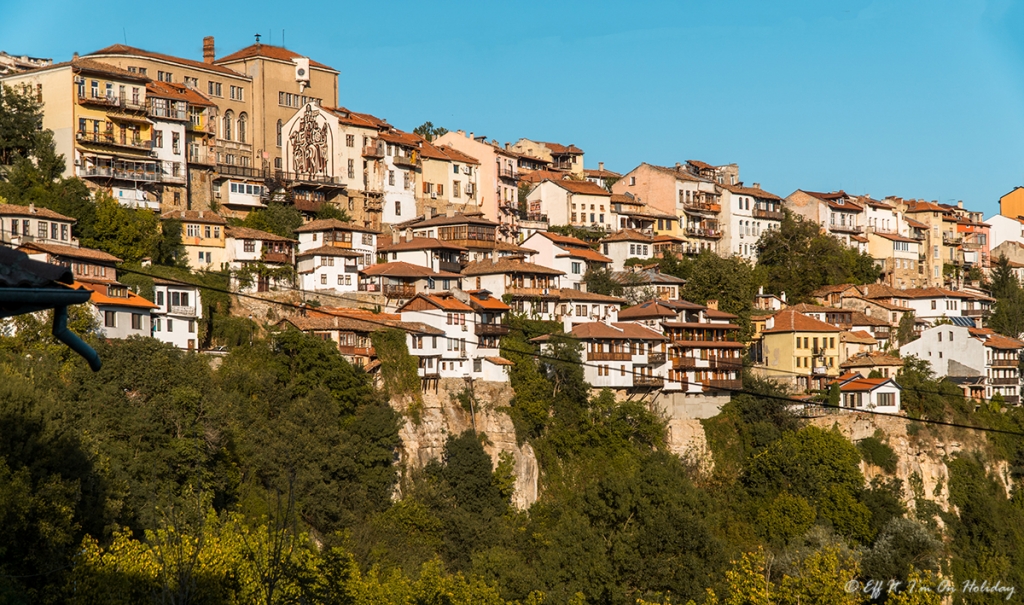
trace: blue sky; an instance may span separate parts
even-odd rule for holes
[[[5,16],[0,23],[0,49],[61,60],[118,42],[198,60],[203,35],[215,35],[218,57],[252,43],[258,31],[265,41],[286,46],[340,70],[340,104],[383,117],[406,131],[425,121],[510,142],[522,137],[576,144],[586,151],[586,164],[625,172],[642,161],[669,165],[689,159],[740,164],[741,178],[784,196],[797,188],[966,202],[968,207],[995,214],[998,197],[1024,181],[1024,37],[1014,36],[1024,25],[1024,3],[1007,1],[876,2],[861,0],[819,2],[497,2],[283,3],[150,3],[109,1],[100,6],[82,2],[0,0]]]

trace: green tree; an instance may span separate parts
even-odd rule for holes
[[[447,133],[447,129],[440,126],[436,127],[429,121],[427,121],[414,129],[414,133],[424,138],[429,142]]]
[[[105,194],[97,194],[95,201],[96,215],[92,238],[83,239],[82,245],[99,249],[114,255],[126,262],[136,263],[145,258],[152,258],[161,239],[159,228],[159,221],[156,215],[149,211],[132,209],[121,206],[117,201]]]
[[[898,347],[902,346],[916,339],[917,335],[915,329],[915,322],[916,320],[914,312],[908,311],[901,316],[897,329],[896,338],[896,343]]]
[[[0,92],[0,165],[12,165],[17,157],[27,158],[36,147],[37,137],[42,128],[42,108],[30,91],[23,91],[15,86],[5,86]]]
[[[294,205],[277,202],[270,202],[267,207],[250,212],[239,225],[268,232],[285,237],[295,238],[294,229],[300,227],[304,222],[301,212],[296,209]]]
[[[1024,331],[1024,290],[1015,275],[1005,255],[1000,255],[991,271],[991,290],[993,296],[996,300],[992,316],[988,319],[987,326],[1001,334],[1017,339]]]
[[[316,214],[316,219],[333,219],[345,222],[351,221],[351,218],[347,211],[332,203],[323,203]]]

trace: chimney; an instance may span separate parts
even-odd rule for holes
[[[470,131],[468,137],[468,138],[473,139],[475,139],[474,134],[474,132]]]
[[[780,300],[781,298],[782,303],[786,304],[787,302],[786,294],[784,290],[780,295]]]
[[[511,150],[511,144],[507,142],[506,142],[504,146],[505,150]]]
[[[763,286],[759,286],[758,290],[758,294],[759,296],[763,296],[764,294],[764,290]]]
[[[214,62],[215,56],[214,36],[207,36],[203,38],[203,59],[204,63],[211,64]]]
[[[605,170],[604,169],[604,164],[603,162],[599,162],[599,166],[598,170],[601,171]]]
[[[451,218],[455,216],[455,211],[454,207],[450,206],[446,209],[445,213],[447,217]]]
[[[682,164],[677,162],[675,165],[675,169],[678,171],[682,171]]]
[[[466,132],[462,130],[457,130],[456,133],[461,136],[465,136],[466,134]]]
[[[410,243],[413,239],[413,232],[411,228],[407,229],[406,230],[406,241]]]
[[[79,54],[77,51],[73,53],[72,61],[79,59]]]
[[[962,200],[958,200],[957,205],[958,209],[963,209],[964,207],[963,202]]]
[[[710,310],[718,310],[719,301],[716,299],[711,299],[706,301],[706,307]]]
[[[395,230],[393,231],[392,232],[392,244],[398,244],[400,241],[400,235],[399,231]]]
[[[34,203],[30,203],[29,206],[29,211],[31,214],[35,214],[36,213],[36,209],[35,208]]]
[[[752,187],[755,189],[761,189],[761,187],[760,183],[756,183],[756,182],[752,184]]]
[[[499,260],[499,256],[497,252],[498,251],[493,251],[492,250],[491,255],[492,264],[498,264]]]

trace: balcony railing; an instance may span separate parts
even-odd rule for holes
[[[184,316],[193,317],[197,314],[194,306],[182,306],[170,305],[169,308],[169,313],[175,315],[180,315]]]
[[[197,133],[210,134],[214,134],[214,127],[212,121],[205,124],[192,122],[190,121],[187,125],[187,130]]]
[[[502,178],[513,179],[517,178],[514,169],[505,167],[498,167],[498,176]]]
[[[114,132],[111,129],[110,131],[100,132],[96,132],[78,131],[76,134],[76,140],[87,143],[106,144],[114,144],[115,140]]]
[[[112,95],[106,95],[97,90],[91,93],[85,94],[80,92],[78,95],[78,102],[81,104],[87,104],[104,106],[109,107],[119,107],[120,103],[119,97]]]
[[[994,359],[990,361],[989,366],[996,368],[1014,368],[1019,366],[1019,359]]]
[[[557,297],[557,289],[554,290],[555,294],[552,294],[552,288],[538,288],[516,287],[509,287],[505,289],[507,293],[513,296],[535,296],[539,297],[548,296]]]
[[[394,165],[409,168],[415,168],[420,165],[418,158],[405,156],[401,156],[395,155],[392,160]]]
[[[829,231],[858,234],[863,232],[863,228],[859,226],[854,225],[840,224],[829,224]]]
[[[753,211],[753,217],[758,218],[772,220],[777,220],[781,221],[784,217],[784,212],[778,211],[767,210],[755,208]]]
[[[688,236],[718,239],[722,237],[722,231],[719,229],[703,228],[687,226],[685,232]]]
[[[172,120],[183,121],[190,119],[186,111],[182,109],[182,110],[165,107],[160,107],[153,105],[148,109],[148,116],[153,117]]]
[[[548,223],[548,218],[546,214],[534,213],[529,213],[522,215],[521,220],[527,221]]]
[[[655,387],[659,388],[664,386],[664,378],[662,377],[642,375],[633,376],[633,384],[637,387]]]
[[[453,273],[460,273],[462,269],[461,263],[450,261],[438,261],[438,270]]]
[[[961,311],[961,315],[968,317],[982,317],[986,314],[984,309],[966,309]]]
[[[632,354],[628,352],[588,352],[587,357],[588,361],[632,361]]]
[[[943,232],[942,236],[943,244],[948,245],[956,245],[960,244],[963,240],[962,235],[955,233],[947,232]]]
[[[921,241],[925,240],[925,235],[923,232],[914,230],[910,233],[909,237],[916,240]]]
[[[662,352],[652,352],[648,354],[648,363],[653,364],[661,364],[665,363],[666,359],[666,353]]]
[[[698,365],[698,361],[708,361],[692,357],[677,357],[672,359],[673,369],[682,370],[706,369],[710,366],[706,364]]]
[[[363,157],[370,158],[384,158],[384,151],[383,146],[369,145],[364,147],[362,153]]]
[[[275,252],[264,252],[262,256],[262,261],[270,263],[291,264],[291,255],[287,253]]]
[[[705,390],[717,389],[730,390],[742,390],[742,380],[705,380],[703,383]]]
[[[478,336],[503,336],[509,333],[509,327],[501,324],[493,324],[477,323],[475,326],[475,334]]]
[[[684,201],[682,205],[685,211],[706,214],[717,214],[721,212],[721,205],[717,203],[698,201]]]
[[[385,285],[383,288],[383,292],[386,297],[395,298],[413,298],[416,294],[416,287],[412,284],[402,284],[398,285]]]
[[[231,165],[227,164],[217,164],[217,172],[222,175],[227,176],[236,176],[248,178],[262,179],[265,178],[264,170],[251,167]]]
[[[1021,384],[1019,378],[993,378],[989,379],[989,383],[993,386],[1013,386]]]

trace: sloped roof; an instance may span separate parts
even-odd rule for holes
[[[191,105],[199,106],[214,107],[217,105],[198,91],[180,84],[160,81],[149,81],[146,87],[148,96],[184,101]]]
[[[622,298],[579,290],[572,288],[562,288],[555,291],[559,300],[569,302],[582,302],[612,304],[620,305],[625,302]]]
[[[414,300],[421,299],[438,308],[445,311],[472,312],[473,308],[452,296],[444,296],[435,294],[419,293],[399,308],[398,312],[411,304]]]
[[[62,215],[49,209],[36,206],[9,204],[0,204],[0,216],[26,216],[71,222],[76,222],[76,219]]]
[[[456,162],[468,164],[479,165],[480,163],[476,158],[452,147],[444,145],[435,147],[441,152],[449,158],[452,162]]]
[[[510,306],[505,304],[501,300],[489,295],[491,293],[481,290],[475,291],[467,291],[470,297],[471,305],[487,311],[507,311],[512,310]]]
[[[482,226],[490,226],[497,227],[498,223],[483,218],[483,213],[472,213],[466,214],[456,213],[454,216],[440,215],[414,223],[407,223],[406,226],[415,229],[419,229],[424,227],[463,224],[470,224]]]
[[[669,339],[664,335],[638,324],[627,322],[619,322],[608,324],[601,322],[585,322],[574,324],[570,333],[574,337],[582,339],[621,339],[644,340],[655,340],[662,341]]]
[[[462,275],[467,276],[486,275],[512,273],[522,273],[546,275],[564,275],[563,271],[511,258],[500,258],[495,261],[491,259],[486,259],[469,263],[462,271]]]
[[[612,259],[590,248],[564,248],[564,253],[556,255],[556,258],[570,257],[582,259],[590,262],[611,263]]]
[[[261,230],[244,227],[230,226],[225,228],[226,237],[241,239],[247,239],[267,241],[274,241],[295,243],[296,240]]]
[[[188,222],[216,224],[222,225],[227,224],[226,220],[214,212],[210,211],[184,210],[179,211],[169,211],[161,215],[161,219],[166,220],[179,220]]]
[[[213,71],[243,79],[250,79],[246,75],[216,64],[207,63],[149,51],[121,44],[115,44],[93,52],[88,56],[117,55],[126,55],[143,57],[175,63],[194,68]]]
[[[29,242],[20,246],[19,250],[27,251],[30,255],[32,250],[36,250],[48,253],[54,256],[81,259],[96,262],[110,264],[122,262],[121,259],[105,252],[93,249],[40,242]]]
[[[597,196],[610,197],[611,193],[602,187],[590,181],[585,180],[580,181],[565,179],[561,180],[547,179],[545,180],[553,183],[562,188],[575,194],[586,195],[593,195]]]
[[[282,47],[259,43],[244,48],[228,55],[215,60],[215,64],[222,64],[257,57],[261,57],[290,62],[294,59],[303,57],[304,56]],[[338,73],[335,69],[311,59],[309,61],[311,67],[316,67]]]
[[[318,219],[305,224],[294,230],[297,233],[304,233],[334,230],[351,231],[376,234],[381,232],[374,229],[352,222],[345,222],[333,218],[328,219]]]
[[[442,240],[436,238],[416,237],[409,239],[401,239],[398,243],[390,242],[378,245],[378,252],[385,252],[412,251],[419,250],[444,249],[458,251],[466,251],[467,248]]]
[[[858,331],[843,331],[840,336],[841,342],[844,342],[856,344],[878,345],[878,341],[867,332],[860,330]]]
[[[73,286],[78,289],[86,289],[92,292],[90,302],[97,305],[122,306],[143,309],[148,309],[159,308],[156,304],[133,292],[129,289],[127,292],[127,298],[116,297],[112,297],[107,294],[107,289],[109,285],[120,285],[116,284],[82,282],[76,281]]]
[[[569,146],[551,142],[540,142],[550,150],[552,154],[559,155],[579,155],[584,153],[583,150],[572,144],[568,145]]]
[[[621,174],[613,171],[602,169],[584,169],[584,174],[589,178],[621,178]]]
[[[852,356],[840,365],[841,368],[855,368],[880,366],[901,367],[905,364],[899,357],[881,352],[868,352]]]
[[[745,187],[741,185],[732,185],[722,183],[724,184],[719,184],[720,187],[738,195],[747,195],[752,197],[773,200],[782,201],[781,197],[771,193],[758,187]]]
[[[651,300],[620,310],[618,314],[619,319],[628,320],[638,320],[650,318],[673,318],[677,316],[678,311],[670,307],[659,300]],[[703,308],[698,305],[697,308]]]
[[[600,240],[603,243],[625,241],[629,241],[649,243],[653,243],[653,237],[644,234],[631,229],[622,229]]]
[[[774,315],[774,324],[772,328],[763,330],[763,333],[810,332],[841,332],[842,330],[835,326],[815,319],[794,310],[787,309],[779,312]]]
[[[919,240],[914,239],[895,234],[878,232],[872,232],[871,234],[891,241],[918,244],[920,244]]]
[[[373,265],[360,271],[360,274],[371,276],[402,277],[411,278],[429,278],[433,277],[448,278],[457,278],[461,277],[460,275],[442,271],[435,272],[428,268],[400,261],[385,263]]]
[[[540,183],[546,180],[557,181],[567,179],[570,174],[560,171],[543,169],[539,169],[520,176],[520,181],[528,183]]]
[[[326,245],[307,250],[296,254],[297,258],[304,258],[312,256],[325,256],[355,258],[362,258],[364,253],[354,250],[348,248],[344,248],[336,246]]]
[[[856,378],[840,384],[840,390],[845,392],[848,391],[856,392],[871,391],[884,385],[889,382],[896,387],[901,388],[892,378]]]

